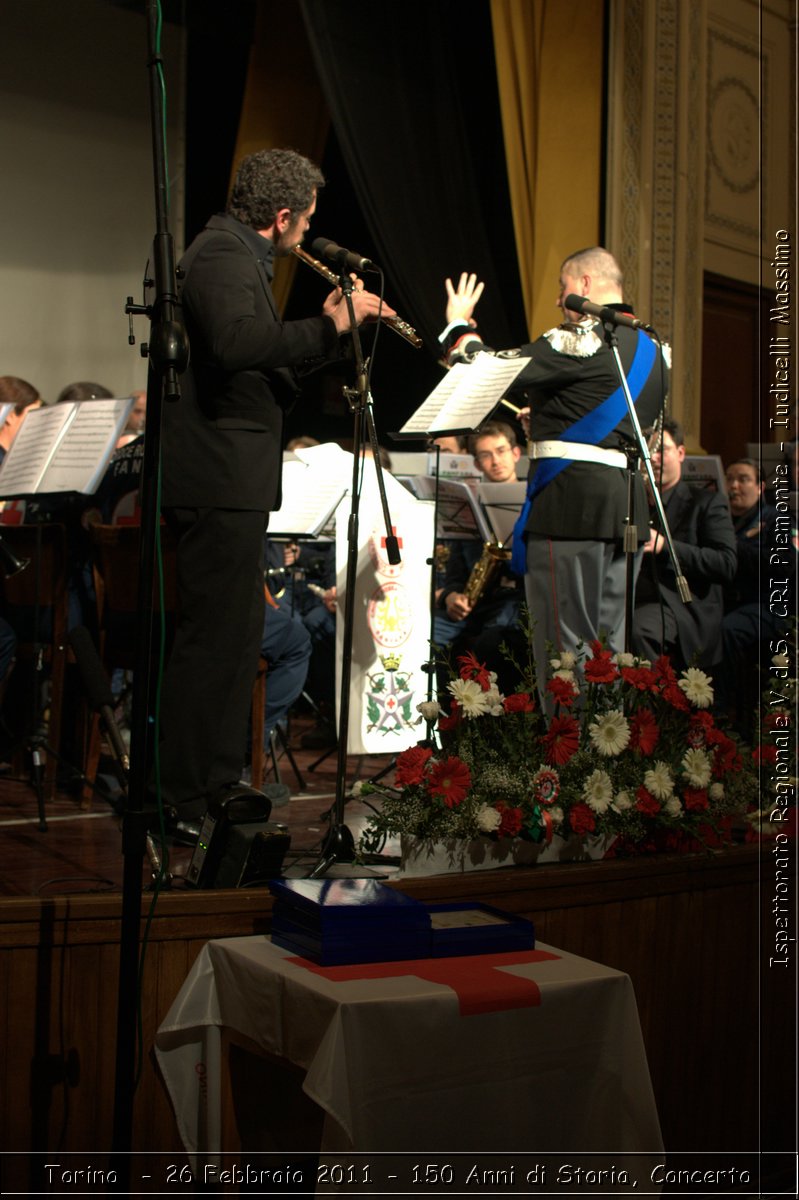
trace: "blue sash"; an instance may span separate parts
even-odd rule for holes
[[[620,384],[617,389],[599,405],[581,418],[559,435],[558,440],[597,445],[607,437],[627,414],[626,397]],[[526,498],[513,530],[511,569],[515,574],[524,575],[527,569],[524,532],[534,498],[563,470],[575,461],[568,458],[542,459],[528,487]],[[655,342],[638,329],[636,350],[628,377],[628,384],[633,403],[637,402],[650,375],[656,356]]]

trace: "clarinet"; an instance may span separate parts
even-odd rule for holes
[[[381,316],[380,320],[397,333],[417,349],[423,345],[422,339],[409,324],[397,316]],[[339,279],[338,275],[321,262],[310,255],[299,247],[294,247],[292,253],[302,262],[314,270],[335,287],[339,285]]]

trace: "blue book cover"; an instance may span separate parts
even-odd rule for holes
[[[321,928],[374,924],[384,927],[406,927],[411,926],[429,928],[429,919],[426,906],[421,902],[374,879],[290,880],[272,880],[269,885],[276,901],[275,908],[292,914],[295,920],[303,919],[308,926]]]

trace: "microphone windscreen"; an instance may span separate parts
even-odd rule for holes
[[[85,626],[78,626],[69,631],[68,638],[78,664],[86,691],[93,710],[99,711],[105,706],[113,708],[114,701],[110,686],[93,640]]]
[[[563,302],[565,308],[566,308],[573,312],[582,312],[586,311],[585,302],[585,298],[574,294],[568,294],[565,298]]]

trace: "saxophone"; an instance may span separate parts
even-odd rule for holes
[[[503,548],[501,544],[486,542],[480,557],[474,565],[464,588],[464,593],[473,608],[479,602],[488,586],[493,580],[503,564],[511,559],[511,550]]]

